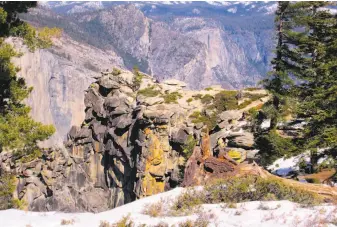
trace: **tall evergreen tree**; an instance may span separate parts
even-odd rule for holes
[[[296,107],[296,113],[293,108],[293,113],[305,118],[308,123],[302,140],[305,145],[304,148],[308,149],[325,148],[329,147],[331,151],[335,151],[337,143],[336,112],[336,85],[337,81],[336,72],[336,16],[326,9],[332,2],[306,2],[279,2],[278,8],[276,12],[276,18],[277,44],[275,57],[272,61],[273,69],[269,76],[263,82],[265,88],[271,92],[272,98],[270,102],[265,105],[265,111],[271,119],[271,130],[268,136],[264,135],[258,139],[257,143],[262,149],[262,155],[266,153],[270,157],[278,156],[271,153],[281,151],[277,147],[280,141],[276,139],[278,136],[274,129],[276,128],[278,117],[288,110],[287,100],[292,97],[296,97],[298,101],[291,104],[292,108]],[[282,140],[286,138],[278,138]]]
[[[328,152],[332,152],[336,158],[337,154],[337,83],[337,57],[336,53],[337,49],[337,17],[325,8],[330,4],[330,2],[311,2],[307,5],[308,9],[308,15],[301,18],[306,27],[306,35],[300,45],[296,48],[303,58],[301,62],[302,70],[298,77],[301,81],[296,87],[300,101],[299,115],[305,117],[308,123],[305,131],[304,138],[306,142],[306,148],[314,152],[319,148],[326,148]]]
[[[5,38],[11,35],[18,35],[23,36],[26,41],[29,36],[30,40],[35,40],[36,35],[29,26],[18,18],[18,13],[27,12],[28,9],[36,6],[36,2],[11,2],[5,1],[0,3],[0,90],[0,153],[4,150],[13,150],[19,157],[32,158],[39,154],[39,150],[36,142],[44,140],[53,134],[55,130],[53,126],[49,125],[44,125],[33,120],[29,114],[30,108],[22,102],[26,99],[32,90],[32,88],[27,86],[24,79],[18,76],[19,68],[12,63],[11,59],[20,55],[11,45],[5,42]]]

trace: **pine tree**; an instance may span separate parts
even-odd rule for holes
[[[272,130],[276,128],[278,117],[286,110],[284,105],[291,96],[295,97],[298,101],[291,104],[296,107],[296,112],[292,112],[299,117],[305,117],[307,124],[302,140],[303,148],[311,150],[313,153],[319,148],[327,148],[328,151],[336,156],[337,140],[337,116],[336,112],[337,102],[337,76],[336,72],[337,66],[337,57],[336,53],[337,47],[337,17],[326,9],[332,2],[302,2],[280,2],[276,14],[276,25],[278,37],[278,41],[276,51],[276,55],[272,62],[273,70],[268,78],[262,82],[273,96],[271,102],[266,105],[265,109],[269,110],[269,116],[272,120],[271,127]],[[269,143],[268,147],[272,147],[274,151],[278,150],[273,141],[276,134],[274,133],[273,140],[264,134],[258,141],[263,141],[262,147]],[[267,151],[262,150],[262,154]]]
[[[4,39],[10,35],[22,35],[24,39],[29,33],[31,40],[38,40],[38,36],[30,30],[27,34],[29,26],[18,18],[18,13],[26,12],[31,7],[36,6],[36,2],[11,2],[5,1],[0,3],[0,90],[0,153],[4,150],[11,150],[16,154],[18,159],[22,157],[26,160],[31,159],[39,155],[39,149],[36,142],[44,140],[51,136],[55,130],[52,125],[43,125],[42,123],[36,122],[29,116],[30,108],[23,103],[30,93],[33,88],[27,86],[24,79],[18,76],[19,69],[11,62],[11,58],[16,57],[20,55],[10,44],[6,43]]]
[[[286,111],[289,107],[287,104],[289,95],[293,82],[289,76],[289,72],[290,68],[287,60],[292,52],[288,49],[287,42],[287,38],[285,34],[287,31],[291,29],[291,25],[289,22],[291,14],[291,11],[289,10],[290,2],[279,2],[275,18],[275,26],[277,34],[277,45],[275,51],[275,56],[271,62],[273,69],[265,80],[262,81],[262,83],[267,90],[271,93],[272,97],[270,101],[264,106],[264,111],[268,116],[271,120],[271,124],[270,129],[275,130],[279,119]]]
[[[300,101],[299,115],[305,117],[308,123],[305,132],[304,139],[306,141],[306,148],[315,153],[318,148],[328,148],[327,152],[333,154],[336,158],[337,140],[337,76],[337,57],[336,53],[337,49],[337,17],[324,8],[332,3],[326,2],[311,2],[307,4],[308,12],[307,16],[302,18],[303,23],[306,27],[306,35],[302,43],[298,46],[297,50],[303,57],[301,63],[303,71],[297,77],[302,81],[296,87]]]

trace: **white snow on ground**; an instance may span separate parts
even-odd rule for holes
[[[29,212],[11,209],[11,210],[0,211],[0,226],[5,227],[23,227],[27,226],[38,227],[47,227],[65,226],[61,224],[62,220],[73,220],[73,224],[67,226],[80,227],[98,227],[101,221],[107,221],[114,224],[124,216],[130,214],[130,218],[134,221],[136,227],[145,224],[148,226],[153,226],[161,222],[169,224],[169,226],[176,225],[187,220],[196,220],[200,215],[209,219],[211,224],[208,226],[221,226],[232,227],[236,226],[249,227],[260,226],[258,227],[297,226],[333,226],[332,222],[336,221],[337,210],[336,206],[328,205],[304,208],[297,204],[287,201],[278,201],[262,202],[256,201],[237,204],[235,208],[226,208],[225,204],[203,204],[200,212],[194,215],[178,217],[152,217],[142,214],[142,211],[146,205],[160,201],[166,201],[163,206],[169,206],[169,201],[174,201],[174,198],[186,189],[179,188],[163,193],[142,199],[108,211],[96,214],[88,213],[71,213],[49,212]]]
[[[271,172],[280,176],[284,176],[288,175],[289,172],[294,171],[298,171],[299,169],[299,165],[298,167],[299,162],[303,159],[307,162],[309,163],[310,161],[309,153],[307,152],[305,153],[299,154],[299,155],[288,158],[280,158],[276,160],[273,164],[267,167],[267,169],[271,171]]]
[[[310,164],[310,153],[311,152],[307,151],[298,155],[288,158],[280,158],[275,161],[269,166],[266,168],[269,170],[274,174],[281,176],[285,176],[289,174],[289,172],[294,171],[298,171],[299,169],[299,164],[301,160],[303,160],[308,164]],[[316,163],[320,164],[324,162],[333,162],[333,159],[329,158],[328,154],[323,156]],[[319,154],[323,153],[327,148],[323,148],[325,149],[318,149],[317,152]]]

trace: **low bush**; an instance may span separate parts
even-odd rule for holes
[[[127,216],[122,217],[122,219],[116,223],[111,226],[112,227],[134,227],[135,225],[133,221],[131,220],[130,215],[129,213]]]
[[[194,148],[197,144],[197,140],[192,136],[194,135],[189,135],[187,138],[187,140],[185,144],[184,144],[182,148],[183,148],[183,154],[187,161],[193,153]]]
[[[206,91],[210,91],[214,89],[211,87],[205,88]]]
[[[217,124],[217,116],[215,112],[210,116],[208,118],[204,112],[196,111],[189,116],[190,119],[192,119],[192,123],[196,123],[194,124],[200,123],[204,123],[202,124],[207,125],[208,129],[213,129]]]
[[[200,213],[203,211],[201,205],[204,204],[211,204],[226,203],[224,208],[237,208],[237,203],[253,201],[268,201],[287,200],[307,206],[317,205],[324,202],[324,198],[315,193],[308,191],[302,188],[287,183],[279,179],[271,177],[266,179],[256,176],[245,176],[243,177],[238,177],[222,179],[210,183],[210,185],[205,186],[203,190],[194,190],[190,189],[176,198],[170,209],[170,215],[177,216],[185,216],[194,213]],[[264,210],[271,208],[261,205],[258,208]]]
[[[0,176],[0,210],[8,209],[13,208],[15,207],[15,203],[12,197],[13,193],[15,189],[15,177],[12,175],[4,173],[3,172]]]
[[[208,104],[212,103],[212,102],[214,98],[214,97],[208,94],[204,95],[201,99],[202,104]]]
[[[188,104],[189,103],[193,101],[193,100],[194,99],[190,98],[186,100]]]
[[[252,103],[254,101],[250,100],[247,100],[243,101],[239,106],[238,104],[238,109],[242,109],[246,107]]]
[[[250,201],[257,201],[280,200],[287,200],[305,205],[315,205],[323,202],[322,198],[316,194],[297,187],[295,186],[289,185],[278,179],[270,178],[266,179],[259,177],[254,177],[244,177],[221,180],[211,185],[206,187],[206,192],[205,199],[204,203],[218,203],[222,202],[231,203],[236,203]]]
[[[164,98],[164,102],[168,104],[171,103],[177,103],[177,100],[183,96],[178,92],[171,92],[173,93],[168,93],[162,96]]]
[[[146,97],[155,97],[159,95],[160,93],[159,91],[155,89],[155,86],[150,86],[148,87],[138,91],[138,94],[141,95],[145,96]]]
[[[236,95],[237,97],[237,91],[228,91],[224,90],[226,91],[222,91],[216,94],[213,101],[213,104],[216,109],[218,113],[228,110],[238,109],[236,108],[238,108]]]
[[[74,219],[65,220],[67,219],[62,219],[61,221],[61,225],[72,225],[76,222],[75,221]]]
[[[111,227],[112,225],[107,221],[100,221],[100,223],[99,227]]]
[[[134,75],[135,75],[133,79],[133,90],[135,90],[139,89],[141,83],[144,76],[139,70],[138,67],[135,66],[133,70]]]
[[[254,91],[259,90],[262,88],[254,87],[248,87],[243,90],[250,91]]]
[[[182,216],[190,214],[199,210],[200,206],[204,201],[204,196],[202,192],[203,191],[198,191],[190,189],[191,190],[189,190],[182,194],[176,199],[171,207],[171,215],[176,216]]]
[[[148,215],[152,217],[157,217],[162,215],[164,210],[164,206],[163,205],[164,201],[157,201],[159,202],[148,204],[147,203],[143,209],[142,213],[146,215]]]
[[[121,74],[121,70],[117,68],[113,68],[112,73],[112,75],[116,76]]]
[[[201,94],[197,94],[193,96],[195,100],[199,100],[204,96]]]

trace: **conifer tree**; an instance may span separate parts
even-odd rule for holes
[[[337,17],[325,8],[330,4],[330,2],[311,2],[306,5],[308,12],[306,16],[301,17],[301,21],[306,27],[306,34],[302,39],[300,45],[298,45],[297,50],[301,56],[303,56],[301,63],[302,72],[296,76],[302,81],[296,87],[298,95],[301,101],[298,114],[306,118],[307,124],[303,138],[306,142],[306,148],[314,152],[319,148],[326,148],[328,153],[332,153],[336,158],[337,140],[337,53]]]
[[[298,101],[291,104],[297,108],[293,114],[297,114],[297,117],[305,117],[307,124],[302,141],[303,148],[313,151],[319,148],[328,148],[329,151],[336,153],[337,141],[337,116],[336,111],[337,77],[336,72],[337,66],[336,48],[337,44],[336,21],[337,17],[330,12],[327,7],[333,3],[330,2],[280,2],[276,14],[276,25],[278,37],[278,41],[276,49],[276,55],[272,62],[273,70],[269,77],[263,81],[265,88],[269,90],[273,97],[270,103],[267,104],[265,109],[271,109],[273,114],[269,114],[272,120],[271,126],[272,132],[276,127],[278,116],[285,110],[284,106],[285,101],[290,97],[294,96]],[[278,151],[275,139],[277,134],[273,133],[274,135],[263,136],[258,139],[262,148],[262,155],[267,152],[269,156],[276,155],[263,150],[263,145],[273,151]]]
[[[16,35],[21,36],[26,40],[28,33],[31,40],[35,40],[36,34],[26,28],[32,28],[18,18],[18,13],[26,12],[30,8],[36,6],[36,2],[12,2],[4,1],[0,3],[0,91],[0,152],[7,150],[12,150],[19,158],[23,157],[26,161],[35,157],[40,153],[36,142],[44,140],[51,136],[55,130],[52,125],[44,125],[33,120],[29,115],[30,109],[23,101],[27,98],[33,88],[27,86],[24,79],[18,75],[20,69],[13,64],[11,59],[20,55],[11,45],[5,42],[5,38],[11,35]]]

